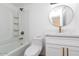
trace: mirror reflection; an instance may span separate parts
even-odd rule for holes
[[[58,28],[61,33],[61,27],[65,26],[71,23],[73,16],[73,11],[71,7],[64,5],[61,5],[57,6],[50,10],[49,17],[49,19],[52,25]]]

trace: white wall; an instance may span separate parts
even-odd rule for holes
[[[52,28],[52,25],[49,23],[48,18],[49,4],[44,3],[46,4],[40,3],[36,4],[28,4],[28,6],[24,6],[26,7],[24,8],[28,10],[28,19],[27,19],[29,23],[28,27],[29,25],[29,30],[28,28],[29,31],[27,33],[29,32],[29,38],[30,40],[34,37],[38,35],[41,35],[45,32],[50,28]],[[25,25],[27,24],[26,22]],[[27,16],[26,15],[26,17],[27,17]]]
[[[48,17],[49,9],[50,11],[49,4],[45,3],[35,3],[37,4],[32,3],[34,4],[29,4],[25,6],[25,9],[28,10],[28,19],[27,17],[28,23],[28,27],[27,25],[28,29],[28,32],[26,33],[30,33],[27,35],[29,35],[29,39],[32,40],[32,38],[38,35],[42,35],[46,32],[53,32],[51,33],[56,32],[58,32],[54,29],[56,28],[52,26],[49,21]],[[63,27],[64,33],[68,33],[77,34],[79,33],[79,15],[78,17],[79,13],[79,4],[65,4],[71,7],[72,8],[74,12],[74,16],[72,20],[72,23],[68,24],[67,26]],[[25,18],[26,18],[26,17],[25,16]],[[25,24],[26,26],[26,23]]]
[[[23,15],[24,19],[24,23],[23,21],[24,25],[25,37],[24,35],[25,39],[29,41],[29,39],[32,40],[32,38],[38,35],[42,35],[46,32],[48,31],[53,32],[57,32],[54,27],[50,24],[48,17],[49,9],[50,11],[49,4],[47,3],[35,3],[37,4],[33,3],[34,4],[24,4],[23,8],[24,6],[24,17]],[[12,15],[13,17],[12,12],[14,13],[10,8],[13,10],[15,10],[15,13],[16,13],[17,12],[17,8],[11,6],[10,4],[10,6],[11,7],[9,8],[2,6],[1,4],[0,7],[0,23],[1,21],[0,26],[0,32],[1,30],[0,35],[1,36],[0,38],[1,40],[10,39],[12,37],[11,33],[12,35],[12,30],[11,32],[12,28],[13,24],[12,26],[12,20],[10,19],[14,19],[12,17]],[[79,5],[78,7],[79,4],[67,4],[68,5],[71,7],[73,8],[71,9],[73,9],[75,13],[74,14],[73,22],[67,26],[63,28],[64,30],[64,32],[66,32],[79,33],[79,29],[78,31],[79,27],[79,22],[78,24],[79,20],[78,21],[79,17],[78,14],[79,16],[79,10],[78,12],[79,8]],[[7,5],[5,4],[6,5],[4,6],[9,6],[8,3]]]
[[[12,8],[10,4],[8,5],[9,4],[0,4],[0,44],[4,42],[5,40],[9,40],[12,39],[13,35],[13,20],[14,12],[16,12],[12,9],[13,7]],[[10,5],[11,8],[9,8],[9,5]],[[14,8],[14,9],[15,9],[16,8]]]
[[[24,6],[24,17],[23,15],[24,19],[23,17],[24,21],[24,26],[25,36],[24,36],[28,43],[29,39],[32,40],[32,38],[38,35],[42,35],[46,32],[48,31],[51,32],[57,32],[54,27],[50,24],[48,17],[49,11],[50,10],[49,5],[48,3],[35,3],[37,4],[33,3],[34,4],[24,4],[23,8]],[[11,17],[13,16],[12,12],[13,14],[15,9],[15,14],[17,12],[17,8],[14,7],[9,4],[10,5],[6,4],[2,4],[4,5],[3,7],[0,3],[0,37],[1,35],[0,40],[10,39],[12,36],[12,28],[13,30],[12,25],[13,27],[12,22],[13,22],[12,20],[13,18]],[[79,4],[66,4],[69,5],[73,9],[75,13],[74,12],[74,17],[72,23],[62,29],[64,29],[64,32],[66,32],[79,33],[79,29],[78,31],[79,27],[79,19],[78,21],[79,17],[78,14],[79,16],[79,5],[78,7]],[[10,7],[7,7],[8,6]]]
[[[72,20],[70,24],[65,27],[64,28],[64,32],[70,33],[75,35],[79,35],[79,3],[76,3],[72,4],[65,4],[69,6],[73,9],[74,13],[74,15]]]
[[[27,10],[24,9],[24,22],[23,20],[24,26],[24,38],[26,39],[26,43],[27,42],[31,41],[29,39],[29,10],[25,9]]]

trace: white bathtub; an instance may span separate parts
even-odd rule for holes
[[[14,39],[15,40],[11,39],[10,40],[6,40],[2,42],[0,40],[0,56],[23,56],[24,54],[25,49],[30,45],[30,44],[23,41],[18,40]]]
[[[25,48],[26,50],[29,45],[30,44],[28,44],[24,44],[22,45],[19,47],[18,47],[12,51],[5,55],[6,56],[23,56],[25,51]]]

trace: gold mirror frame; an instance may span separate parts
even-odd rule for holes
[[[73,11],[71,7],[64,5],[61,5],[57,6],[51,9],[50,13],[49,14],[49,20],[51,24],[57,28],[59,32],[62,32],[62,27],[67,25],[71,23],[72,21],[73,15]]]

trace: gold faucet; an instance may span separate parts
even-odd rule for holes
[[[63,32],[62,31],[61,26],[59,26],[59,33]]]

